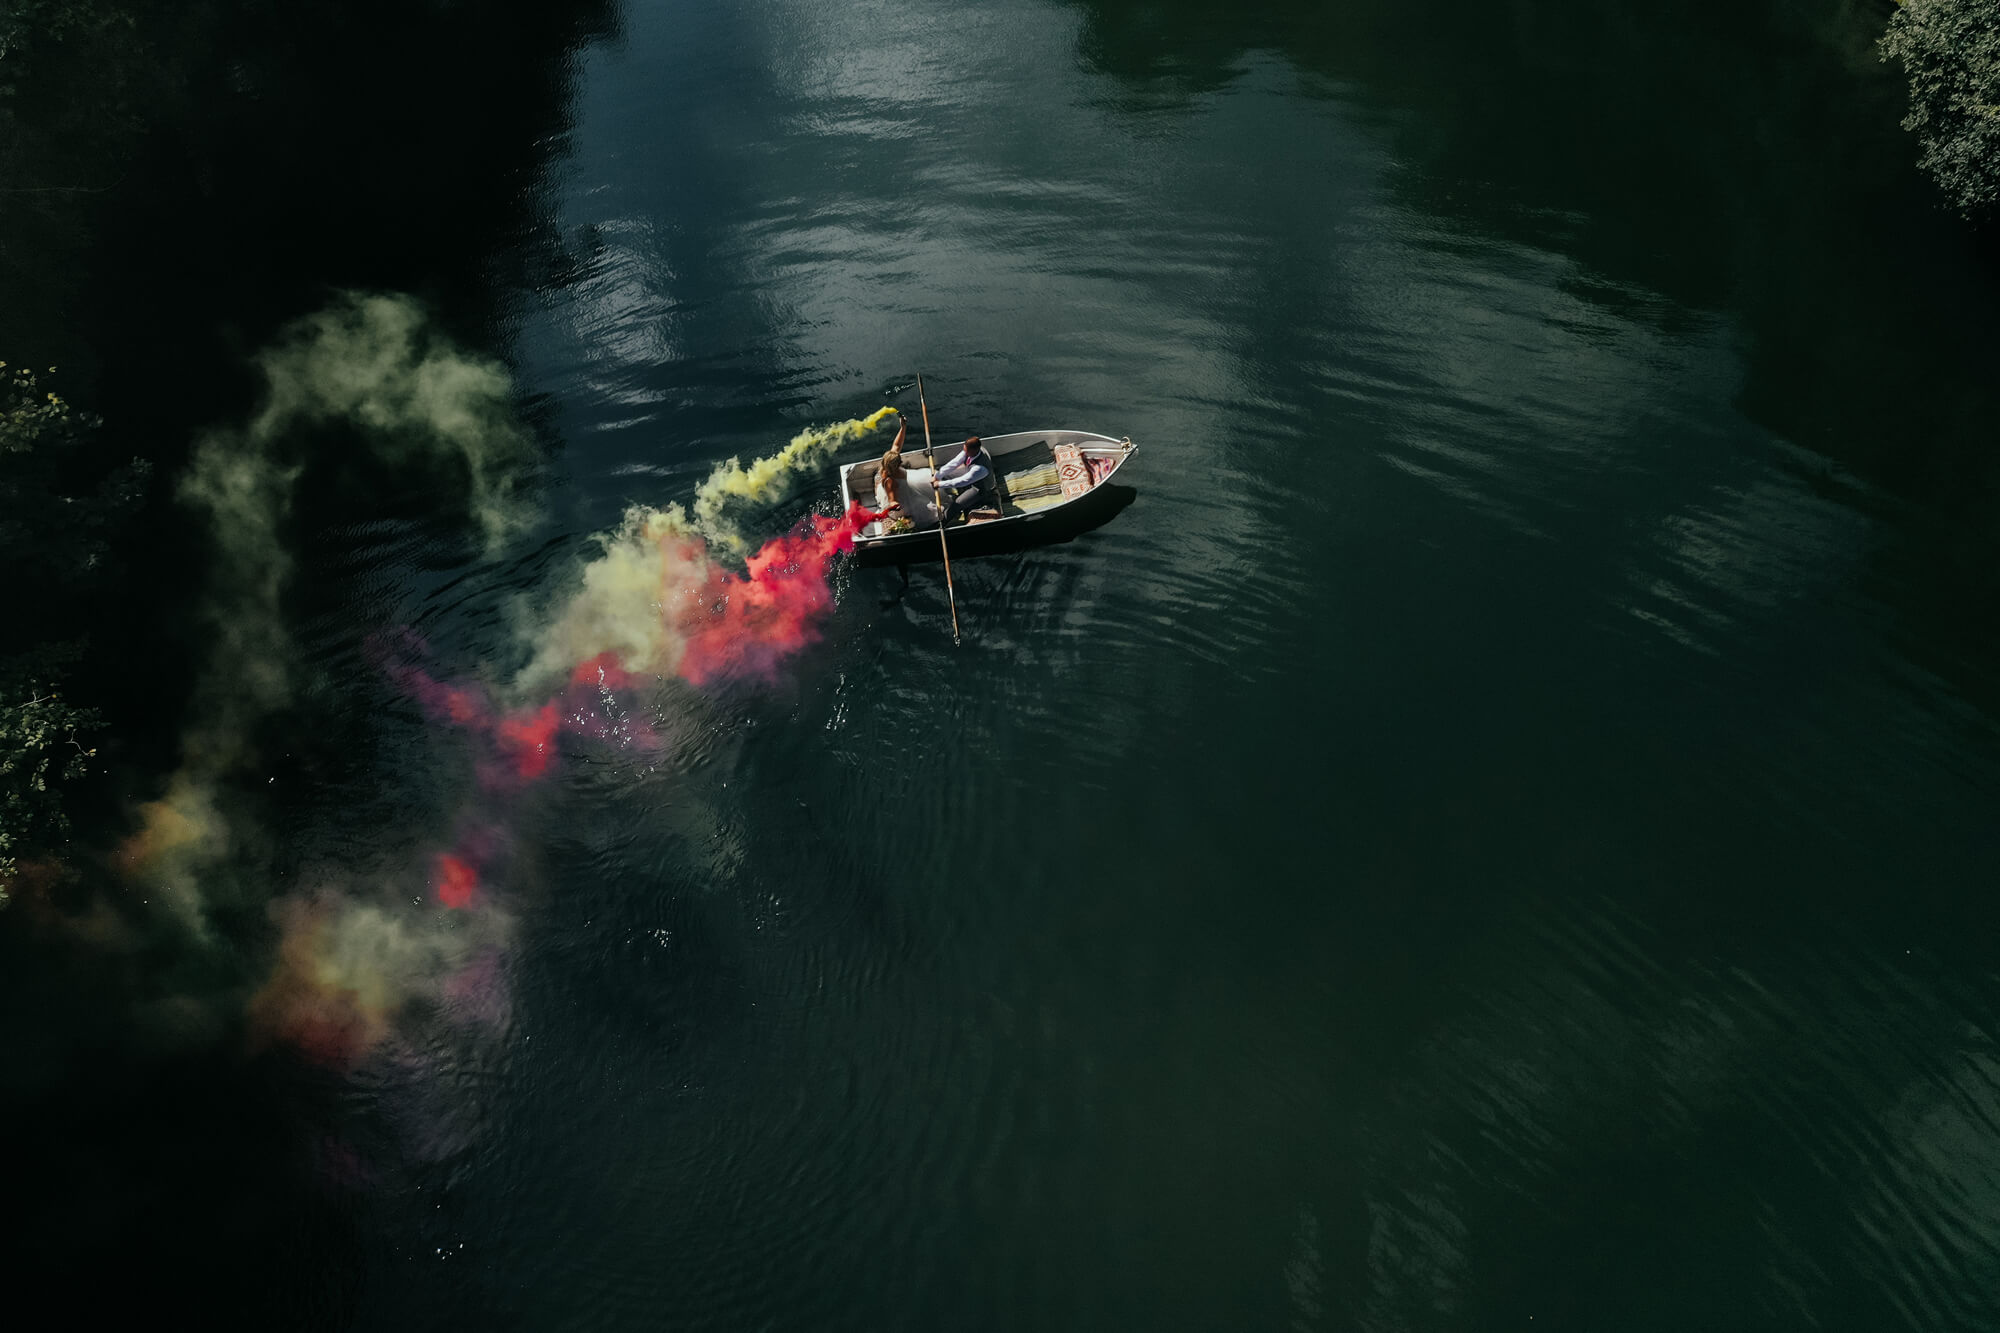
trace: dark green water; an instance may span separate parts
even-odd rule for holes
[[[1139,441],[1131,505],[1073,543],[957,565],[958,649],[939,573],[840,570],[825,634],[767,686],[647,690],[633,706],[674,740],[666,757],[571,739],[557,780],[514,814],[523,859],[504,1038],[472,1059],[401,1058],[301,1092],[267,1070],[238,1124],[173,1110],[188,1081],[242,1079],[227,1056],[154,1080],[197,1166],[126,1186],[121,1245],[187,1218],[275,1236],[238,1293],[281,1319],[363,1328],[1982,1329],[2000,1320],[2000,1013],[1992,892],[2000,766],[1995,451],[2000,282],[1914,172],[1869,7],[1774,3],[1724,20],[1602,4],[1284,6],[1276,16],[1194,5],[770,3],[626,5],[615,33],[584,48],[513,232],[286,270],[297,288],[361,280],[425,291],[481,350],[505,356],[555,451],[539,490],[546,526],[493,563],[469,555],[460,514],[415,501],[357,523],[308,504],[295,627],[344,758],[312,767],[274,837],[287,874],[371,862],[402,827],[447,824],[465,776],[365,660],[367,636],[410,623],[458,668],[513,662],[512,607],[557,588],[629,503],[680,500],[723,458],[767,453],[804,425],[864,414],[920,369],[942,435],[1069,424]],[[87,1255],[93,1192],[121,1198],[116,1169],[38,1194]],[[291,1158],[343,1165],[279,1188],[229,1182]],[[821,498],[808,489],[758,519],[775,533]]]

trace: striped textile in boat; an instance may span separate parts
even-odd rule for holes
[[[1014,507],[1023,512],[1031,512],[1060,502],[1065,498],[1057,465],[1052,460],[1039,466],[1008,474],[1005,479],[1007,496]]]
[[[1002,478],[1003,498],[1009,508],[1019,512],[1031,512],[1060,502],[1063,497],[1053,449],[1045,442],[1037,443],[1006,455],[1002,462],[1011,469]]]

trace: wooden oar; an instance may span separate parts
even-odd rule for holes
[[[931,470],[934,509],[937,519],[951,611],[954,645],[961,642],[959,623],[956,611],[955,594],[945,530],[945,520],[938,483],[937,467],[932,449],[927,404],[924,395],[921,373],[917,378],[926,442],[926,458]]]

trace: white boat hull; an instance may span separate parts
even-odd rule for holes
[[[1042,430],[987,437],[982,442],[991,458],[1000,504],[946,529],[954,551],[964,542],[969,552],[995,543],[1029,539],[1032,530],[1067,522],[1111,481],[1138,448],[1130,441],[1077,430]],[[899,513],[916,525],[901,531],[894,530],[895,514],[866,524],[856,536],[856,552],[897,558],[906,551],[913,558],[934,554],[939,546],[935,515],[930,498],[931,469],[922,452],[905,444],[904,457],[909,464]],[[879,459],[867,459],[840,466],[839,483],[842,502],[879,510],[885,502],[879,487]],[[957,454],[960,445],[955,441],[948,450],[937,450],[940,464]]]

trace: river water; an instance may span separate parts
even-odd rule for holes
[[[1068,425],[1135,440],[1128,505],[1070,543],[955,564],[959,647],[940,570],[837,570],[822,633],[766,683],[645,686],[629,703],[667,750],[565,739],[556,778],[514,814],[505,1031],[470,1061],[373,1067],[331,1083],[334,1106],[259,1139],[308,1138],[340,1244],[300,1243],[265,1284],[333,1268],[312,1312],[357,1328],[1977,1329],[2000,1320],[2000,985],[1993,948],[2000,683],[1994,508],[2000,282],[1913,169],[1871,8],[1769,3],[1723,20],[1586,4],[1277,6],[761,0],[730,6],[635,2],[575,59],[569,103],[531,190],[536,234],[485,261],[493,340],[555,450],[538,487],[544,527],[498,560],[481,560],[442,511],[320,530],[302,564],[298,635],[321,691],[365,715],[368,757],[318,783],[284,833],[295,864],[363,859],[402,810],[451,811],[458,757],[384,692],[362,644],[408,624],[454,669],[511,663],[518,607],[556,596],[629,504],[680,501],[724,458],[764,455],[807,425],[866,415],[921,370],[940,437]],[[824,474],[745,520],[768,535],[827,505]]]

